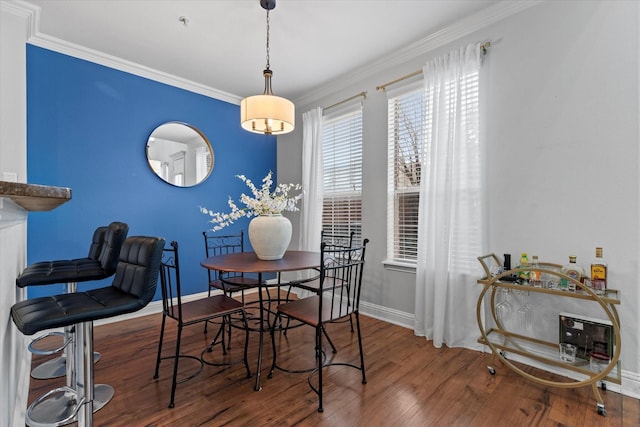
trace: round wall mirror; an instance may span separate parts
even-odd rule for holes
[[[169,184],[179,187],[190,187],[201,183],[210,175],[214,165],[214,155],[212,147],[205,135],[198,129],[191,125],[180,122],[167,122],[155,128],[148,138],[146,146],[146,154],[149,166],[157,176]]]

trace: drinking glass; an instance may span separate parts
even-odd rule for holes
[[[508,300],[509,294],[509,289],[500,287],[497,291],[497,296],[498,302],[495,307],[496,315],[499,321],[504,322],[508,321],[510,317],[513,310],[511,305]]]
[[[521,330],[525,330],[530,328],[532,324],[533,310],[533,306],[530,302],[530,295],[529,291],[525,290],[517,290],[516,293],[519,296],[521,304],[518,310],[518,326]]]
[[[575,362],[576,353],[577,347],[571,344],[567,343],[561,343],[559,344],[560,352],[560,359],[563,361],[572,363]]]

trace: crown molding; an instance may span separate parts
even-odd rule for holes
[[[23,17],[28,19],[29,21],[26,29],[29,36],[33,27],[33,21],[37,7],[23,1],[17,0],[0,0],[0,10],[11,13],[15,15]]]
[[[401,64],[409,61],[463,37],[525,10],[545,2],[547,0],[503,0],[503,1],[431,34],[426,37],[382,57],[366,65],[352,71],[294,100],[295,104],[306,105],[325,97],[330,93],[335,93],[390,68],[390,64]]]
[[[205,85],[167,73],[162,72],[130,61],[101,52],[97,51],[50,36],[39,33],[26,42],[36,46],[45,48],[115,69],[163,83],[189,91],[231,103],[239,105],[242,99],[235,95],[209,87]]]
[[[295,104],[306,105],[325,97],[329,93],[335,93],[389,68],[391,64],[400,64],[406,62],[524,10],[545,2],[547,0],[505,0],[460,21],[459,21],[405,47],[346,74],[294,100]],[[39,32],[41,8],[21,0],[0,0],[0,5],[2,9],[27,18],[27,43],[129,73],[234,104],[239,105],[242,97],[167,73],[162,72],[130,61],[72,43]]]
[[[241,97],[186,79],[167,73],[162,72],[130,61],[72,43],[39,32],[41,8],[20,0],[0,0],[0,7],[22,16],[26,16],[28,20],[27,31],[27,43],[98,64],[163,83],[186,90],[237,105],[241,103]]]

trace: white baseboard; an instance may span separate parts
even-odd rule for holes
[[[406,328],[413,329],[414,323],[414,316],[413,314],[361,301],[360,306],[361,313],[370,317]],[[622,385],[607,382],[607,390],[619,393],[635,398],[640,399],[640,373],[630,372],[630,371],[621,370]],[[133,313],[112,318],[104,319],[95,322],[95,326],[97,326],[131,319],[152,314],[158,314],[162,312],[162,301],[153,301],[143,309]],[[550,366],[537,363],[529,359],[519,357],[518,355],[507,355],[510,359],[516,361],[561,375],[567,375],[567,373],[559,369],[555,370]],[[184,302],[206,297],[208,293],[204,292],[203,293],[195,294],[184,297]],[[487,346],[484,352],[490,352]],[[249,292],[256,292],[255,289]]]
[[[414,314],[409,313],[361,301],[360,304],[360,312],[365,315],[372,317],[376,319],[409,329],[414,329]]]

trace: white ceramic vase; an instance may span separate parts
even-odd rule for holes
[[[282,258],[289,245],[292,233],[292,226],[289,219],[281,215],[261,215],[252,219],[249,224],[248,231],[250,241],[254,251],[259,259],[264,260],[277,260]]]

